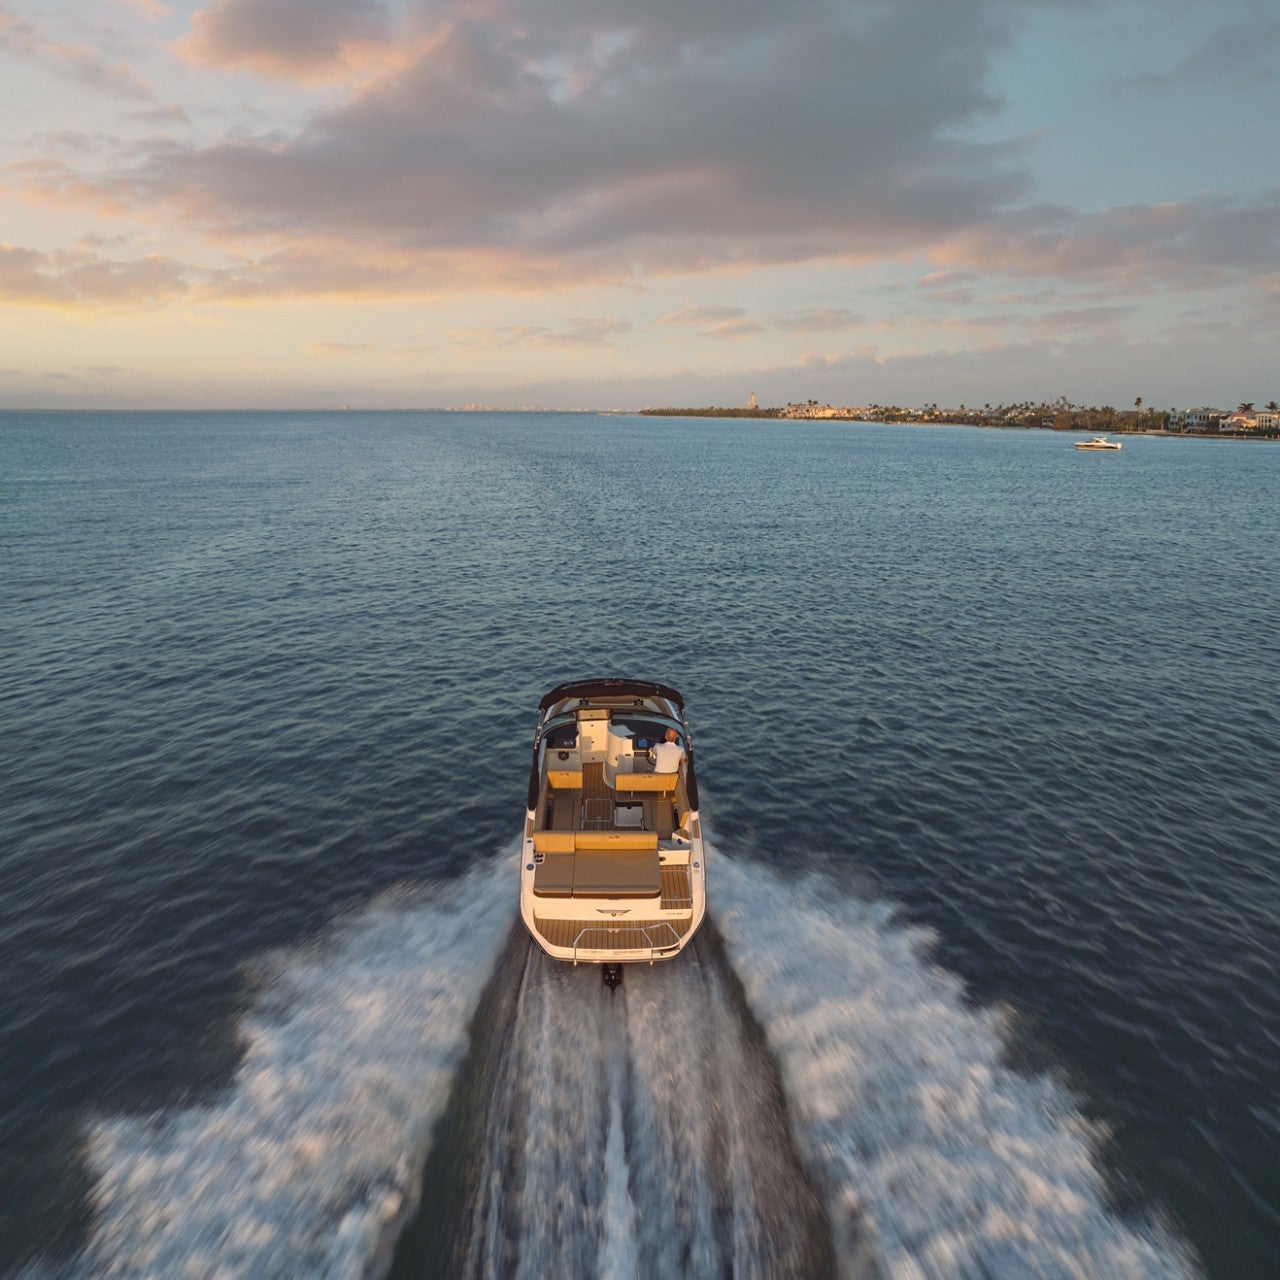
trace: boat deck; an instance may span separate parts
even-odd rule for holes
[[[604,831],[641,829],[655,831],[664,839],[670,836],[676,825],[675,807],[670,796],[636,794],[631,797],[622,797],[606,782],[603,764],[593,762],[582,765],[583,788],[550,791],[546,829],[554,831]],[[631,822],[621,821],[626,815],[635,815]]]
[[[552,946],[590,951],[632,951],[662,948],[675,945],[689,928],[690,919],[662,920],[638,920],[624,922],[602,922],[601,918],[572,920],[546,919],[535,915],[534,920],[538,933]]]

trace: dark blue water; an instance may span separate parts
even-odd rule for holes
[[[1119,454],[1080,454],[1059,434],[840,424],[708,422],[558,415],[43,415],[0,415],[0,950],[0,1272],[134,1276],[423,1274],[859,1274],[915,1265],[923,1275],[1272,1275],[1280,1247],[1280,893],[1276,547],[1280,448],[1136,438]],[[688,962],[629,975],[614,1006],[591,973],[549,966],[514,933],[514,850],[536,697],[561,678],[635,673],[675,683],[688,697],[712,839],[711,932]],[[444,1198],[440,1152],[457,1146],[469,1171]]]

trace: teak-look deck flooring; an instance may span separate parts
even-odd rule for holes
[[[689,920],[659,921],[655,920],[611,921],[599,916],[591,920],[569,920],[547,919],[535,916],[535,924],[539,933],[553,946],[570,948],[581,935],[580,949],[593,951],[610,950],[646,950],[674,945],[688,928]],[[590,930],[584,937],[583,930]]]

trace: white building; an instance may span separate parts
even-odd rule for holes
[[[1210,430],[1227,415],[1224,411],[1206,407],[1196,409],[1173,411],[1170,416],[1170,428],[1186,432],[1204,432]]]

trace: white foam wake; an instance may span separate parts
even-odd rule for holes
[[[851,1275],[877,1269],[891,1277],[1149,1277],[1191,1274],[1192,1267],[1176,1244],[1110,1215],[1089,1132],[1065,1093],[1047,1080],[1022,1076],[1001,1066],[1004,1030],[997,1014],[965,1008],[959,983],[920,958],[926,935],[891,924],[889,909],[851,901],[820,882],[785,882],[765,870],[719,855],[713,860],[710,897],[729,955],[780,1065],[801,1151],[825,1191],[837,1252]]]
[[[413,1197],[431,1127],[447,1101],[453,1071],[466,1046],[466,1026],[514,916],[513,867],[505,857],[444,886],[390,892],[350,919],[337,922],[314,947],[278,957],[266,997],[242,1023],[246,1051],[227,1094],[212,1104],[144,1118],[128,1117],[99,1121],[89,1135],[88,1158],[96,1174],[94,1234],[80,1264],[81,1273],[98,1277],[347,1277],[365,1274],[382,1238]]]
[[[487,1079],[484,1107],[477,1115],[467,1203],[459,1210],[452,1255],[432,1273],[456,1280],[693,1280],[730,1275],[748,1280],[825,1275],[826,1239],[818,1200],[796,1160],[764,1048],[749,1037],[717,963],[700,963],[696,947],[671,964],[629,967],[621,990],[610,994],[594,968],[572,969],[531,949],[519,974],[509,1023],[483,1069]],[[459,1163],[439,1175],[456,1180]]]

